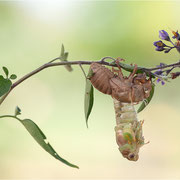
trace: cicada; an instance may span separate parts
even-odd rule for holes
[[[145,144],[144,139],[142,132],[142,127],[143,121],[139,121],[137,118],[137,114],[134,105],[140,102],[149,97],[152,87],[152,83],[150,78],[148,79],[146,78],[146,74],[136,74],[137,70],[137,65],[135,65],[132,73],[127,77],[123,75],[120,65],[117,59],[116,63],[118,67],[118,70],[112,68],[112,71],[104,66],[100,64],[96,63],[91,64],[90,68],[92,72],[92,76],[89,78],[93,86],[101,92],[112,96],[114,103],[114,105],[116,120],[115,132],[116,136],[116,141],[119,147],[119,150],[123,156],[129,160],[133,161],[137,161],[139,157],[138,153],[140,148]]]

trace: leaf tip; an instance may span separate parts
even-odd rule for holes
[[[88,120],[88,118],[86,121],[86,125],[87,129],[89,129]]]
[[[74,165],[74,168],[79,169],[80,169],[78,166]]]
[[[9,74],[9,72],[7,68],[3,66],[2,68],[6,76],[7,78]]]

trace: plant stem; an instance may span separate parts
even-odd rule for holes
[[[20,119],[16,116],[12,115],[2,115],[4,116],[0,116],[0,118],[8,118],[8,117],[16,119],[20,121],[22,120]]]
[[[109,57],[105,57],[101,60],[97,61],[71,61],[53,62],[58,59],[60,58],[58,57],[56,58],[55,58],[49,62],[43,65],[29,73],[24,76],[18,80],[14,83],[12,85],[8,93],[5,94],[0,100],[0,105],[3,103],[6,98],[16,86],[20,85],[22,82],[34,75],[47,68],[56,66],[69,65],[89,65],[93,63],[98,63],[104,65],[116,67],[118,66],[113,62],[113,63],[106,62],[105,59],[110,59],[114,61],[114,58]],[[180,67],[180,60],[179,62],[172,64],[166,65],[161,67],[149,68],[138,67],[138,69],[137,73],[140,73],[145,72],[148,76],[152,76],[152,77],[156,76],[155,74],[150,71],[152,71],[160,69],[164,69],[170,67]],[[119,62],[120,66],[125,70],[130,72],[133,71],[134,67],[134,66],[122,63],[123,62]]]
[[[80,67],[82,71],[86,81],[87,78],[86,74],[81,64],[79,64]]]

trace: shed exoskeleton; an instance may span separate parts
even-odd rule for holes
[[[119,147],[119,149],[123,156],[129,160],[133,161],[137,161],[139,156],[138,155],[140,147],[145,144],[144,142],[144,138],[142,134],[142,127],[143,121],[138,121],[136,112],[133,104],[137,104],[145,99],[149,97],[152,88],[152,84],[151,79],[147,79],[145,74],[136,74],[137,70],[137,65],[135,65],[132,73],[127,77],[123,76],[120,65],[117,59],[116,63],[118,67],[118,71],[113,68],[112,67],[112,71],[104,66],[100,64],[96,63],[92,63],[90,67],[93,75],[90,78],[92,85],[101,92],[105,94],[111,95],[114,101],[114,105],[116,117],[116,125],[115,129],[116,135],[116,141]]]

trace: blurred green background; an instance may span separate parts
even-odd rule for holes
[[[144,135],[146,140],[151,142],[140,150],[140,159],[136,162],[130,162],[122,157],[116,144],[114,132],[115,118],[113,105],[111,97],[103,94],[95,90],[95,103],[89,121],[89,129],[86,129],[84,114],[84,95],[85,79],[79,67],[74,65],[74,71],[69,74],[64,67],[55,67],[47,69],[29,79],[17,87],[9,96],[1,107],[1,114],[12,114],[17,104],[22,110],[22,118],[29,118],[35,121],[47,136],[51,144],[60,155],[71,162],[80,166],[80,170],[71,168],[54,159],[37,144],[18,121],[11,119],[1,119],[0,126],[0,178],[10,178],[14,179],[23,178],[76,178],[117,179],[126,178],[130,179],[151,178],[180,178],[180,94],[180,79],[176,79],[162,86],[157,84],[154,98],[150,105],[139,115],[139,119],[144,119]],[[154,50],[153,42],[158,40],[158,31],[163,29],[168,31],[180,29],[179,15],[180,3],[175,1],[145,2],[129,2],[91,1],[87,2],[63,1],[56,2],[52,1],[43,2],[38,1],[6,2],[0,1],[0,65],[8,67],[10,72],[17,74],[19,78],[48,61],[59,56],[61,44],[65,44],[65,49],[70,52],[69,60],[98,60],[105,56],[120,57],[126,59],[126,63],[136,63],[140,66],[154,67],[161,62],[171,63],[179,61],[179,54],[174,50],[168,54]],[[87,72],[88,67],[83,66]]]

